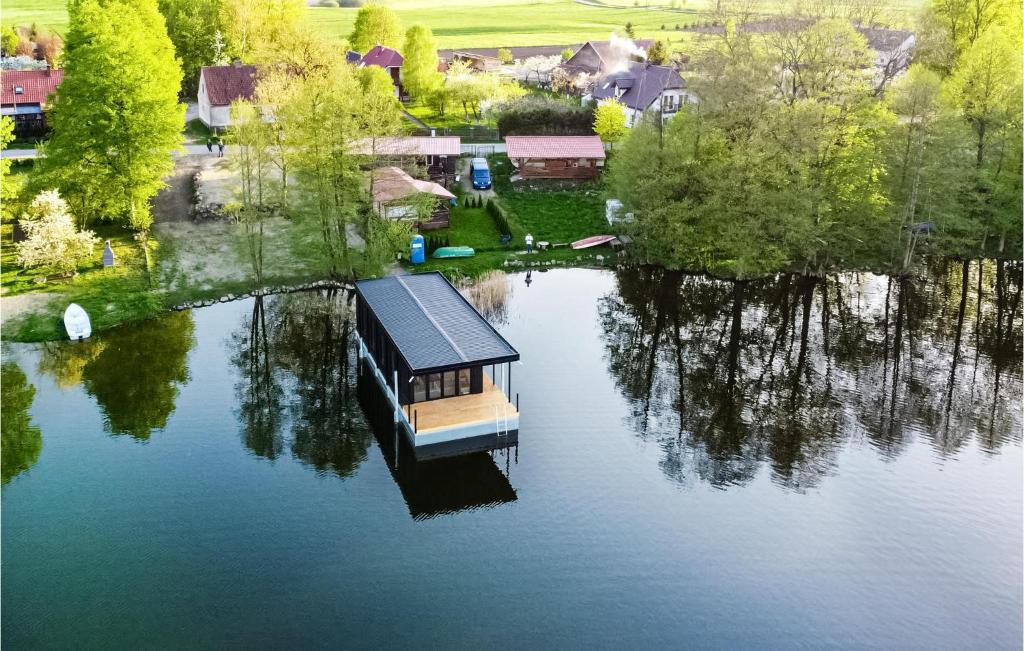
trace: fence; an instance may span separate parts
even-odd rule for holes
[[[472,126],[468,125],[464,127],[447,127],[431,129],[415,129],[412,135],[429,136],[432,130],[436,136],[459,136],[463,142],[472,143],[491,143],[500,142],[499,133],[497,127],[483,126]]]

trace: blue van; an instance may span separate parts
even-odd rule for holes
[[[472,158],[470,166],[470,171],[472,183],[472,187],[477,190],[490,189],[492,184],[491,177],[486,158]]]

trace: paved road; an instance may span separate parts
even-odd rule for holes
[[[503,152],[507,151],[504,143],[483,143],[481,144],[461,144],[461,152],[464,154],[470,154]],[[35,158],[37,155],[37,149],[7,149],[2,151],[2,158],[9,159],[16,159]],[[205,145],[196,145],[190,144],[184,146],[187,155],[192,155],[199,154],[217,156],[217,150],[215,146],[212,154],[209,153]],[[232,148],[230,145],[225,148],[225,155],[230,155]]]
[[[37,158],[37,149],[6,149],[2,151],[2,158],[8,159],[14,159]],[[208,152],[205,144],[199,145],[189,144],[184,146],[185,153],[178,152],[177,155],[190,155],[201,154],[215,156],[217,155],[217,149],[215,146],[212,153]],[[225,147],[225,155],[229,154],[231,150],[231,146]]]

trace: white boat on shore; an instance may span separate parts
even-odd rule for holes
[[[72,302],[65,310],[63,319],[66,330],[71,340],[81,340],[91,336],[91,323],[88,315],[82,307]]]

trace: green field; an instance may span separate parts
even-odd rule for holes
[[[399,0],[387,3],[397,11],[403,26],[422,24],[432,27],[440,47],[485,47],[576,43],[591,39],[605,39],[615,30],[621,30],[626,22],[632,22],[638,37],[680,40],[685,35],[673,32],[676,24],[683,26],[695,19],[695,11],[705,3],[692,1],[679,11],[669,11],[653,8],[635,7],[619,8],[583,5],[571,0],[518,1],[514,0],[456,0],[440,5],[429,0]],[[62,33],[68,24],[64,0],[3,0],[2,25],[27,25],[33,24]],[[307,10],[311,21],[325,32],[341,39],[350,34],[357,9],[311,7]]]

